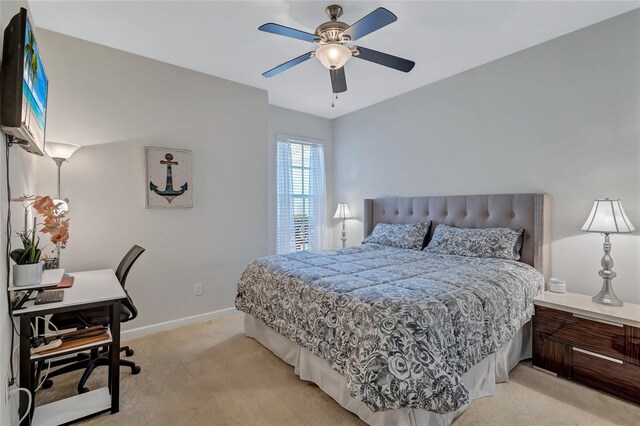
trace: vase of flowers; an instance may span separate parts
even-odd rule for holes
[[[52,244],[60,244],[64,248],[69,237],[69,219],[65,219],[65,212],[48,196],[32,196],[24,195],[11,201],[21,202],[24,208],[24,230],[17,233],[23,246],[10,251],[10,257],[15,263],[13,267],[13,283],[16,287],[41,283],[42,277],[43,265],[40,260],[43,248],[40,244],[40,238],[39,233],[51,235],[50,240]],[[29,230],[29,212],[31,208],[42,218],[43,222],[38,222],[38,217],[34,215],[31,228]]]

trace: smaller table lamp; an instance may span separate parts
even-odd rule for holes
[[[346,247],[346,240],[347,242],[345,227],[345,219],[352,219],[352,216],[347,203],[339,203],[337,207],[336,211],[333,217],[335,219],[342,219],[342,248]]]
[[[635,229],[625,212],[619,199],[605,199],[595,199],[590,215],[581,229],[582,231],[603,233],[605,238],[604,243],[604,254],[601,263],[603,269],[598,273],[603,279],[603,284],[602,288],[598,294],[592,298],[593,302],[605,305],[618,307],[623,305],[622,301],[616,297],[612,287],[612,280],[618,275],[612,270],[614,263],[610,254],[611,248],[610,233],[626,233],[633,232]]]

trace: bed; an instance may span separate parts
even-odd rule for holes
[[[432,224],[426,238],[428,243],[439,224],[463,228],[501,228],[523,229],[519,260],[477,258],[404,249],[372,244],[316,253],[299,252],[284,256],[270,256],[256,260],[247,267],[238,284],[236,307],[245,313],[245,332],[294,367],[301,379],[312,381],[343,406],[369,424],[448,425],[465,410],[471,400],[495,393],[495,383],[507,380],[509,371],[522,359],[530,357],[530,319],[533,312],[532,298],[543,289],[547,272],[548,198],[540,194],[501,194],[491,195],[383,198],[365,200],[363,213],[364,235],[369,235],[378,223],[408,224],[429,220]]]

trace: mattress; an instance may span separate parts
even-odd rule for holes
[[[532,300],[544,285],[542,275],[533,268],[521,262],[445,255],[368,244],[346,249],[313,253],[303,252],[260,258],[248,265],[238,284],[236,307],[261,321],[276,332],[323,360],[345,380],[350,397],[365,404],[372,412],[410,408],[415,408],[438,413],[452,413],[464,408],[470,400],[470,394],[462,379],[463,374],[511,340],[533,315]]]

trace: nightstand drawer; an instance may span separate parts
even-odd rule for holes
[[[625,330],[623,325],[603,321],[545,307],[537,306],[534,318],[534,326],[535,332],[540,333],[549,339],[592,351],[599,354],[622,360],[627,359],[625,355]]]
[[[532,320],[533,326],[533,365],[555,373],[559,376],[614,394],[622,398],[640,404],[640,305],[626,303],[620,308],[607,308],[593,303],[590,296],[570,293],[560,294],[546,292],[534,300],[535,314]]]
[[[607,359],[595,353],[573,347],[573,379],[578,382],[616,395],[640,404],[640,370],[637,366],[613,359]]]

